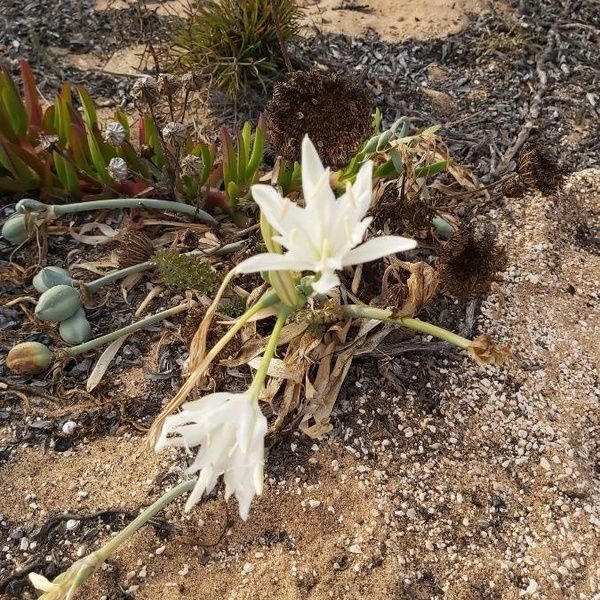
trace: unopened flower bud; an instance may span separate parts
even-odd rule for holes
[[[198,175],[202,170],[204,165],[202,160],[200,157],[193,155],[186,155],[181,161],[181,169],[183,174],[193,177]]]
[[[9,352],[6,359],[6,365],[12,372],[20,374],[36,374],[47,369],[52,361],[52,353],[45,345],[38,342],[26,342],[15,345]]]
[[[160,74],[157,81],[159,92],[169,97],[173,96],[182,86],[182,82],[179,78],[174,75],[166,73],[168,74]]]
[[[109,122],[106,127],[104,134],[104,138],[106,142],[112,146],[117,146],[121,144],[125,141],[126,137],[126,130],[124,126],[120,123],[115,121],[116,122]]]
[[[127,178],[128,172],[128,168],[127,164],[123,158],[116,157],[111,159],[108,165],[108,172],[112,179],[116,181],[116,182],[120,182]]]
[[[161,131],[166,142],[174,146],[180,146],[185,142],[188,137],[188,128],[184,124],[175,122],[168,122]]]

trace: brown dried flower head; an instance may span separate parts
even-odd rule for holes
[[[512,198],[517,198],[522,196],[526,188],[518,174],[516,174],[504,180],[501,186],[501,192],[505,197]]]
[[[150,239],[144,233],[136,231],[128,231],[123,234],[120,241],[120,245],[117,251],[117,260],[120,268],[124,268],[142,263],[151,259],[155,252],[155,250]]]
[[[178,147],[185,143],[189,135],[188,127],[182,123],[174,122],[169,122],[163,127],[162,132],[165,141],[173,146]]]
[[[439,282],[439,274],[429,265],[422,261],[414,263],[401,261],[396,261],[385,271],[382,288],[388,306],[394,310],[394,318],[407,317],[413,317],[430,301],[437,291]],[[398,268],[411,274],[405,284],[401,282],[388,287],[389,276],[393,274],[400,281]]]
[[[476,236],[469,227],[461,227],[444,245],[438,260],[437,268],[442,288],[461,302],[465,302],[477,295],[487,293],[492,283],[497,280],[497,274],[505,269],[507,259],[505,250],[497,245],[493,232],[487,230]]]
[[[197,176],[203,169],[203,163],[202,158],[195,155],[189,154],[182,159],[180,164],[182,173],[185,175],[193,177]]]
[[[524,184],[530,189],[536,189],[545,194],[549,194],[554,192],[561,187],[563,180],[563,172],[557,163],[547,152],[542,146],[540,142],[532,140],[525,143],[518,157],[517,166],[517,170]]]
[[[469,353],[477,362],[485,364],[496,365],[503,364],[509,358],[510,354],[507,348],[495,345],[489,335],[482,335],[475,338],[468,350]]]
[[[315,145],[324,164],[333,168],[345,167],[371,132],[372,99],[362,86],[345,76],[313,69],[308,71],[297,71],[288,80],[275,86],[272,98],[266,108],[267,128],[272,146],[277,153],[288,161],[300,160],[302,138],[308,134]]]
[[[160,94],[157,81],[153,77],[147,76],[137,80],[133,85],[131,92],[135,102],[138,105],[147,105],[152,108],[159,102]]]
[[[179,91],[183,85],[181,79],[172,74],[166,73],[164,74],[160,74],[157,79],[157,83],[159,92],[167,97],[171,97]]]

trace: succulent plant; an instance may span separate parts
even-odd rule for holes
[[[86,317],[86,314],[83,308],[79,308],[72,316],[67,319],[62,321],[59,326],[59,333],[62,339],[67,343],[71,345],[79,344],[88,341],[92,334],[91,326]]]
[[[82,305],[79,291],[73,287],[69,285],[60,284],[50,288],[41,295],[36,306],[35,313],[37,318],[43,321],[58,322],[64,321],[75,314]]]
[[[42,293],[53,287],[60,285],[72,285],[75,283],[67,270],[56,266],[48,266],[40,270],[33,278],[32,283],[34,287],[38,292]]]
[[[13,347],[9,352],[6,359],[6,366],[13,372],[19,374],[35,374],[43,371],[49,367],[53,358],[52,352],[45,345],[38,342],[23,342]]]

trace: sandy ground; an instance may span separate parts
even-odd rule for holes
[[[437,374],[431,388],[414,385],[401,394],[373,379],[372,369],[364,370],[337,409],[336,429],[318,443],[289,434],[268,460],[266,493],[254,506],[248,523],[240,522],[231,504],[229,528],[223,499],[214,497],[183,518],[178,507],[169,508],[166,516],[181,529],[167,542],[148,529],[118,554],[108,567],[88,585],[82,598],[100,598],[118,584],[137,600],[192,598],[379,599],[399,598],[516,599],[521,597],[594,599],[600,594],[600,486],[599,473],[600,393],[597,380],[599,316],[597,309],[600,257],[581,246],[576,233],[600,208],[599,171],[571,175],[564,193],[558,199],[533,196],[507,201],[484,215],[495,222],[509,254],[509,266],[495,292],[484,303],[477,327],[510,346],[514,360],[506,367],[479,367],[466,358],[450,365],[446,359],[435,360]],[[50,514],[68,509],[85,513],[104,508],[143,506],[157,496],[156,475],[180,469],[169,452],[158,460],[143,448],[143,439],[129,433],[81,444],[64,454],[21,447],[4,468],[0,513],[13,522],[41,523]],[[415,370],[427,367],[428,358],[416,355],[407,363]]]
[[[521,598],[594,600],[600,598],[600,389],[598,378],[600,319],[598,308],[600,256],[582,242],[582,232],[600,212],[600,170],[572,174],[563,193],[550,199],[534,194],[519,200],[503,199],[480,216],[495,223],[510,263],[495,291],[483,303],[476,328],[510,347],[514,358],[504,367],[480,367],[466,357],[411,355],[401,363],[407,373],[433,372],[430,385],[418,377],[400,393],[384,382],[371,362],[358,367],[343,401],[336,406],[334,431],[317,443],[289,432],[270,451],[264,495],[254,504],[248,523],[240,522],[233,501],[227,510],[221,495],[214,496],[185,516],[175,504],[164,515],[177,529],[167,540],[148,527],[122,549],[82,591],[80,598],[113,600],[131,598],[138,600],[282,598],[286,600],[373,599],[515,600]],[[51,515],[67,511],[88,514],[96,510],[122,508],[133,511],[152,502],[182,471],[182,457],[168,452],[158,457],[145,449],[143,437],[124,425],[114,436],[80,441],[66,453],[24,444],[13,453],[1,471],[0,524],[39,526]],[[367,26],[379,27],[379,34],[396,38],[441,36],[460,27],[468,12],[482,7],[476,1],[439,2],[434,11],[426,3],[378,0],[369,12],[336,8],[352,4],[332,0],[308,11],[323,28],[359,33]],[[98,524],[75,520],[72,530],[58,528],[59,553],[76,558],[110,536],[109,526],[96,532],[90,547],[84,539]],[[142,372],[132,373],[128,391],[133,397],[145,383]],[[23,566],[34,551],[24,539],[16,563]],[[12,436],[7,427],[0,430],[0,438]]]

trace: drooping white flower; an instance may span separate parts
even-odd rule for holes
[[[416,246],[416,241],[398,236],[381,236],[361,243],[372,218],[366,216],[372,198],[372,162],[368,161],[362,166],[353,185],[348,183],[345,194],[336,199],[330,184],[330,170],[324,168],[312,143],[306,135],[302,147],[302,183],[305,206],[301,207],[290,200],[281,196],[276,189],[267,185],[253,185],[252,191],[253,196],[267,220],[279,234],[272,238],[287,250],[284,254],[264,253],[253,256],[239,264],[235,269],[239,273],[288,270],[297,271],[311,271],[318,274],[311,286],[316,293],[326,293],[340,283],[336,272],[344,267],[363,263],[378,259],[384,256],[412,249]]]
[[[156,445],[157,451],[167,446],[192,448],[200,445],[196,458],[188,469],[188,473],[200,472],[197,483],[186,504],[186,510],[190,510],[201,498],[203,494],[211,492],[220,476],[224,476],[226,500],[234,493],[238,501],[240,517],[246,521],[253,496],[262,494],[264,466],[264,437],[267,431],[267,421],[260,409],[254,395],[249,392],[243,393],[220,392],[208,395],[198,400],[184,404],[180,413],[168,417]]]

